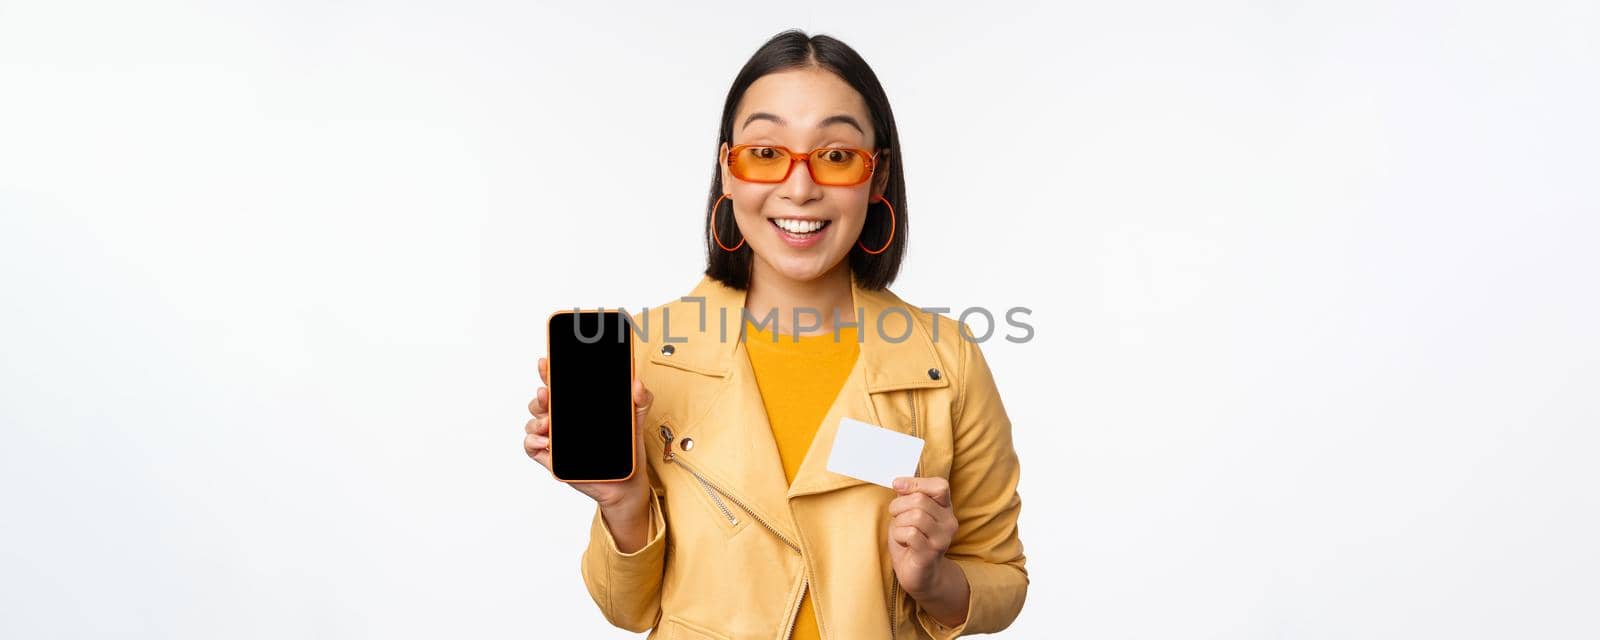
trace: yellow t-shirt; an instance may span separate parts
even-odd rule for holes
[[[858,335],[855,327],[842,327],[835,342],[833,332],[798,336],[779,334],[775,344],[772,331],[759,329],[747,319],[745,325],[746,348],[765,407],[787,480],[792,483],[816,432],[853,367],[859,352]],[[816,640],[820,638],[811,596],[808,590],[800,606],[791,638],[795,640]]]

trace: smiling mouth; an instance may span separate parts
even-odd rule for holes
[[[802,219],[790,218],[770,218],[769,222],[784,232],[797,238],[804,238],[812,236],[820,232],[831,224],[831,220]]]

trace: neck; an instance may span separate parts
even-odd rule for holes
[[[759,322],[771,312],[776,311],[777,332],[781,334],[813,335],[833,332],[835,315],[844,323],[855,321],[849,264],[843,260],[827,273],[810,280],[792,279],[773,269],[758,258],[754,261],[745,306],[752,318]],[[819,328],[802,332],[795,331],[796,309],[800,309],[799,321],[808,325],[820,324]]]

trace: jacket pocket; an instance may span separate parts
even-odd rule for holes
[[[731,640],[729,636],[715,632],[698,624],[692,623],[673,615],[667,615],[663,620],[663,626],[665,631],[664,640]]]

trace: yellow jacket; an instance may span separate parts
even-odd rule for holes
[[[829,640],[941,638],[1000,631],[1011,624],[1023,605],[1029,581],[1017,525],[1021,502],[1016,489],[1020,474],[1009,421],[979,345],[957,334],[958,321],[920,311],[891,292],[852,288],[862,341],[856,364],[820,427],[792,484],[787,484],[754,375],[739,337],[745,293],[704,276],[689,295],[636,316],[635,371],[655,396],[641,428],[644,432],[654,534],[636,553],[620,553],[597,507],[580,569],[587,589],[609,623],[628,630],[651,632],[647,639],[786,640],[805,589],[811,591],[822,637]],[[895,491],[825,469],[839,418],[846,416],[915,436],[926,441],[916,475],[947,477],[959,529],[947,554],[965,573],[971,593],[966,623],[947,628],[922,611],[896,582],[888,553],[888,505]]]

